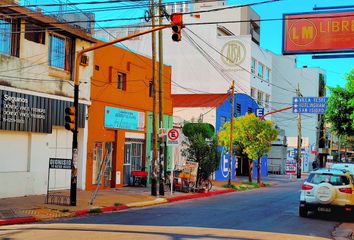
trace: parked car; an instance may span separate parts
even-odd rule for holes
[[[330,169],[319,169],[315,171],[312,171],[307,179],[302,186],[300,196],[299,215],[302,217],[307,217],[309,212],[320,213],[318,212],[327,213],[342,214],[346,213],[353,216],[354,212],[354,176],[346,170]]]
[[[330,167],[333,169],[347,170],[352,174],[354,175],[354,163],[335,163]]]

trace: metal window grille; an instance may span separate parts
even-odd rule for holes
[[[0,53],[11,55],[11,23],[8,22],[4,20],[0,20]]]
[[[66,56],[65,48],[66,50],[65,41],[66,43],[65,39],[57,36],[52,35],[50,38],[50,62],[49,60],[50,66],[62,69],[65,69],[65,54]]]

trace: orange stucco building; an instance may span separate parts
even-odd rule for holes
[[[86,187],[90,191],[97,186],[98,173],[103,172],[101,188],[115,188],[131,184],[131,170],[149,170],[151,140],[151,114],[153,106],[152,87],[152,63],[151,59],[128,51],[116,46],[108,46],[94,52],[94,71],[91,83],[91,105],[88,110],[88,133]],[[164,87],[163,91],[164,97],[163,106],[165,117],[172,118],[171,81],[171,67],[164,66]],[[106,158],[107,166],[101,164]],[[104,166],[103,170],[99,169]]]

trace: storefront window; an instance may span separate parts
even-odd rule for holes
[[[100,165],[103,159],[103,143],[101,142],[97,142],[94,144],[93,159],[93,171],[92,182],[93,184],[97,184],[97,179],[99,175],[99,173]]]

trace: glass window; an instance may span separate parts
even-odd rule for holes
[[[8,22],[4,20],[0,20],[0,53],[6,54],[10,55],[11,51],[11,24]]]
[[[236,106],[236,114],[237,116],[241,116],[241,104],[237,103]]]
[[[249,107],[248,106],[248,111],[247,111],[249,114],[253,113],[253,109]]]
[[[266,94],[265,97],[265,107],[268,108],[269,108],[270,96],[271,95]]]
[[[263,101],[263,92],[259,91],[258,90],[257,99],[257,103],[260,105],[262,105]]]
[[[265,79],[268,83],[270,79],[270,69],[268,68],[266,68],[265,77]]]
[[[251,96],[254,100],[256,97],[256,89],[252,88],[251,89]]]
[[[309,179],[308,177],[307,182],[314,184],[327,183],[329,183],[334,186],[338,186],[349,185],[350,181],[346,176],[339,175],[321,174],[310,174]]]
[[[258,77],[263,78],[264,76],[264,65],[260,63],[258,63]]]
[[[68,69],[65,63],[66,57],[66,39],[58,36],[52,35],[50,36],[49,53],[49,64],[50,66],[66,70],[68,70]]]
[[[254,73],[255,73],[256,63],[256,61],[253,57],[251,60],[251,72]]]

